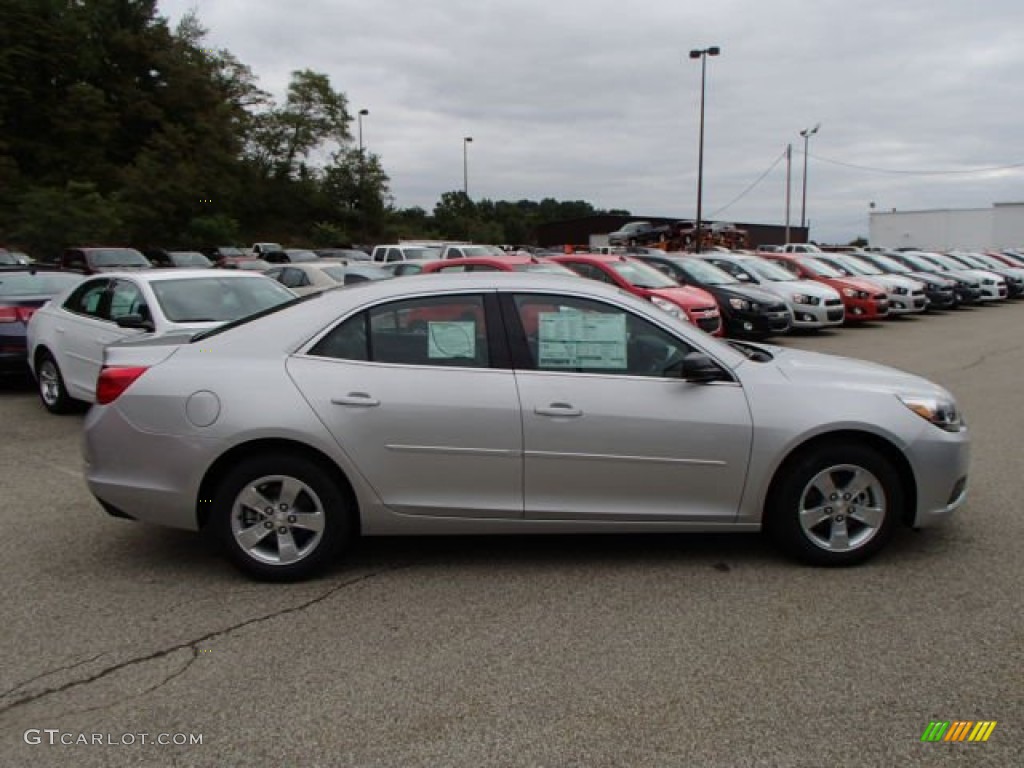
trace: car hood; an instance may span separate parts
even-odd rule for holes
[[[714,297],[705,290],[689,286],[672,287],[651,289],[644,289],[646,295],[660,297],[688,309],[700,307],[718,307]]]
[[[904,288],[910,291],[915,291],[920,290],[924,287],[920,281],[902,276],[885,274],[881,275],[873,275],[867,278],[888,290],[899,288]]]
[[[794,280],[792,281],[779,281],[762,283],[763,287],[770,290],[777,289],[788,295],[803,294],[823,299],[835,299],[840,298],[838,291],[831,287],[822,283],[808,280]]]
[[[841,289],[849,288],[853,290],[866,292],[870,294],[874,294],[884,290],[883,286],[879,283],[866,278],[859,278],[844,277],[840,278],[829,278],[830,284]]]
[[[832,387],[838,386],[853,389],[865,389],[896,394],[932,395],[950,397],[948,392],[936,384],[919,376],[886,366],[862,360],[787,348],[771,348],[775,356],[774,363],[782,375],[794,383],[811,384],[818,383]]]
[[[750,301],[769,305],[783,303],[778,295],[761,287],[740,284],[711,285],[703,289],[713,294],[729,298],[741,298]]]
[[[938,274],[923,272],[908,273],[910,278],[921,282],[925,284],[932,284],[937,285],[943,288],[952,288],[956,285],[956,281],[947,276]]]

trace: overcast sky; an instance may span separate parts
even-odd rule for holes
[[[721,56],[708,59],[703,204],[705,219],[784,224],[787,165],[784,159],[738,202],[731,203],[793,145],[791,222],[800,222],[804,146],[799,131],[822,124],[810,142],[807,211],[815,241],[838,242],[867,234],[869,205],[879,210],[978,207],[1024,200],[1024,168],[938,175],[921,171],[972,171],[1024,163],[1024,101],[1019,84],[1024,78],[1024,3],[1019,0],[638,0],[418,0],[160,0],[161,12],[173,22],[195,7],[214,47],[225,47],[254,69],[262,87],[281,98],[292,70],[307,68],[328,74],[334,88],[347,94],[352,115],[364,107],[364,145],[382,158],[397,206],[433,208],[441,193],[463,187],[463,137],[469,136],[469,191],[472,198],[586,200],[600,208],[626,208],[636,215],[695,217],[701,62],[688,59],[689,49],[720,45]],[[919,173],[880,173],[840,164]]]

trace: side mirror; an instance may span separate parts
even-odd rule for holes
[[[739,281],[744,282],[751,282],[751,276],[745,272],[740,271],[735,274],[735,276]]]
[[[680,378],[692,383],[708,383],[723,380],[725,377],[720,367],[708,356],[699,352],[690,352],[683,358],[680,369]]]
[[[139,314],[130,314],[119,317],[115,322],[119,327],[129,329],[137,329],[152,332],[156,329],[152,320],[145,319]]]

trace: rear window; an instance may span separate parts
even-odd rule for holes
[[[239,278],[218,277],[152,281],[151,287],[165,316],[173,323],[220,322],[232,321],[290,301],[295,295],[272,280],[258,276]]]
[[[111,249],[96,249],[88,251],[88,259],[93,266],[100,267],[143,267],[150,266],[150,262],[138,250],[127,248],[113,248]]]
[[[0,296],[10,297],[17,296],[53,296],[81,282],[84,276],[72,274],[55,272],[1,272],[0,277]]]

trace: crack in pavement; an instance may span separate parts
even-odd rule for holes
[[[5,698],[11,695],[30,684],[42,678],[64,671],[68,671],[77,667],[82,666],[98,659],[108,653],[105,651],[89,658],[59,667],[47,670],[27,679],[0,693],[0,699]]]
[[[224,636],[243,628],[304,610],[328,599],[344,589],[377,576],[407,567],[412,564],[402,564],[367,573],[343,582],[317,596],[298,605],[290,606],[263,616],[247,619],[231,626],[210,632],[197,638],[115,664],[84,679],[70,681],[62,685],[28,694],[0,707],[0,715],[9,712],[54,694],[58,694],[100,680],[124,669],[168,656],[182,650],[191,649],[193,656],[182,668],[142,694],[149,693],[162,687],[186,672],[198,657],[198,645],[214,638]],[[32,681],[25,682],[7,692],[6,696]],[[36,679],[60,670],[38,675]]]

